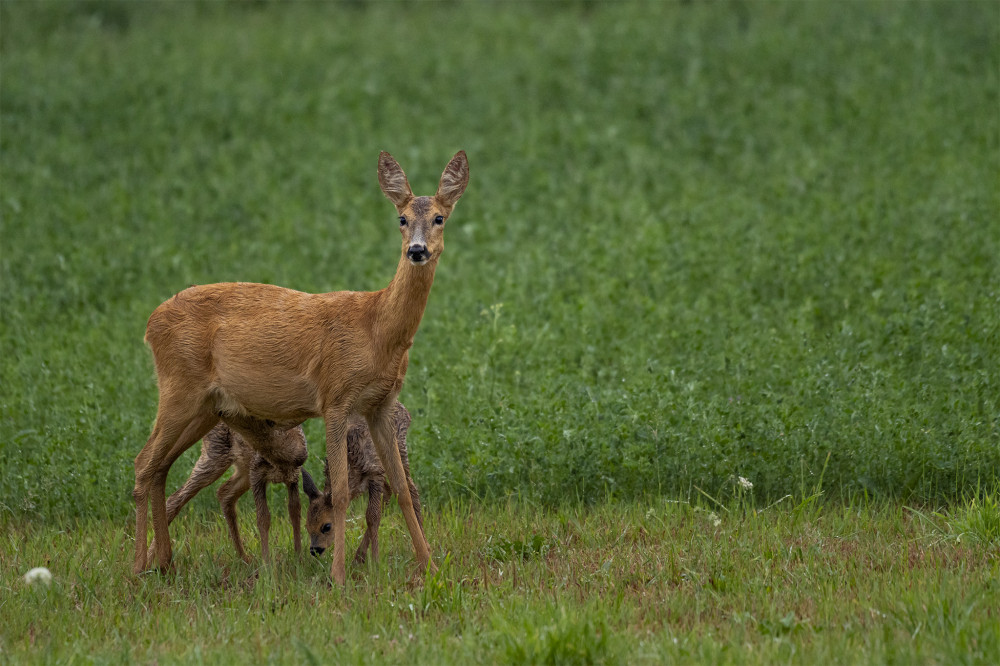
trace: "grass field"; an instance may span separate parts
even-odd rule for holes
[[[0,660],[212,661],[267,658],[288,662],[396,658],[426,661],[999,662],[996,510],[1000,463],[1000,8],[995,2],[253,3],[4,2],[0,12],[0,520]],[[273,571],[242,565],[230,554],[211,492],[196,499],[176,526],[178,573],[130,578],[132,458],[148,437],[156,407],[155,376],[142,338],[147,316],[161,301],[192,284],[245,279],[312,291],[381,289],[390,280],[399,252],[394,211],[378,190],[374,165],[383,148],[397,156],[417,193],[430,193],[451,154],[468,151],[472,180],[454,215],[401,398],[413,414],[410,463],[425,500],[439,576],[421,587],[407,585],[411,563],[396,511],[388,521],[381,569],[356,571],[346,593],[327,589],[326,564],[293,561],[281,532]],[[57,577],[48,592],[23,586],[21,573],[47,561]],[[321,423],[307,422],[313,472],[320,470]],[[193,448],[177,463],[168,483],[178,485],[197,457]],[[737,490],[741,475],[754,483],[750,496]]]
[[[686,663],[994,663],[1000,653],[998,543],[1000,508],[995,504],[947,520],[906,510],[859,506],[827,507],[817,515],[802,507],[774,507],[754,515],[745,497],[718,514],[686,504],[654,500],[641,505],[606,503],[591,509],[528,510],[524,507],[447,504],[428,516],[428,528],[441,559],[439,572],[420,586],[406,583],[413,566],[406,532],[398,510],[383,528],[383,554],[378,568],[353,568],[346,590],[330,586],[327,562],[293,557],[287,520],[274,533],[277,562],[270,569],[246,565],[235,557],[217,515],[179,521],[176,576],[129,576],[131,543],[119,525],[103,521],[69,523],[60,531],[23,524],[12,529],[3,552],[19,572],[46,561],[55,575],[50,587],[3,582],[3,651],[15,663],[29,656],[43,663],[109,662],[300,663]],[[993,548],[976,539],[985,533],[969,525],[992,519]],[[348,525],[355,543],[364,520]]]

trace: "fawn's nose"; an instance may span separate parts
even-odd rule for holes
[[[407,256],[410,261],[417,263],[423,262],[430,258],[430,254],[425,245],[419,244],[411,244],[407,250]]]
[[[310,546],[310,554],[314,556],[320,556],[325,550],[325,548],[316,546]]]

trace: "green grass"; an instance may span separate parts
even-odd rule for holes
[[[995,661],[997,487],[1000,479],[1000,8],[994,2],[246,3],[0,2],[0,521],[3,526],[0,658],[199,659],[225,661],[227,652],[290,661],[393,658],[544,662],[593,661]],[[404,583],[410,561],[398,534],[378,573],[364,571],[345,594],[327,589],[325,566],[281,560],[272,575],[232,562],[210,492],[196,499],[177,529],[179,572],[175,578],[128,576],[133,460],[148,436],[156,407],[155,376],[142,338],[147,317],[159,303],[190,284],[246,279],[312,291],[385,287],[399,258],[394,211],[378,190],[374,165],[383,148],[397,156],[417,193],[430,193],[451,154],[468,151],[472,181],[454,215],[401,398],[413,415],[410,460],[431,520],[430,539],[443,574],[420,589]],[[18,576],[48,557],[57,577],[48,594],[24,589]],[[504,589],[490,557],[517,550],[521,585]],[[307,422],[313,472],[320,469],[321,424]],[[168,483],[175,488],[194,464],[194,448],[177,463]],[[752,479],[756,520],[734,481]],[[620,544],[622,529],[658,535]],[[719,515],[719,530],[705,532],[708,511]],[[834,592],[846,580],[855,592],[843,600]],[[78,630],[81,612],[103,620]]]
[[[293,555],[287,521],[277,521],[272,535],[273,567],[246,565],[234,555],[218,513],[188,515],[175,522],[177,574],[166,577],[151,573],[137,579],[129,574],[131,542],[119,523],[81,520],[63,526],[5,525],[4,568],[20,573],[46,563],[55,576],[49,589],[6,577],[0,583],[0,653],[10,661],[69,662],[342,663],[767,663],[995,663],[1000,654],[1000,561],[997,548],[939,538],[936,529],[907,510],[885,505],[855,504],[828,507],[817,520],[807,520],[790,501],[766,510],[715,513],[698,503],[652,500],[646,502],[544,510],[511,504],[488,507],[450,502],[427,516],[439,571],[422,585],[407,584],[414,565],[399,510],[390,512],[382,528],[383,550],[378,567],[351,567],[346,591],[330,584],[327,561]],[[349,526],[349,547],[360,538],[364,516],[358,508]],[[245,535],[254,533],[249,513],[242,524]],[[752,496],[740,506],[754,508]]]

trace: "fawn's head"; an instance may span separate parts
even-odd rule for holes
[[[423,265],[437,259],[443,250],[443,234],[444,224],[468,184],[469,168],[465,151],[459,151],[444,169],[436,195],[415,197],[410,188],[404,172],[394,158],[384,150],[379,156],[378,177],[382,192],[396,205],[403,241],[403,252],[413,265]]]
[[[309,473],[302,467],[303,489],[309,500],[306,516],[306,530],[310,540],[310,553],[315,556],[321,555],[333,543],[334,533],[332,528],[333,516],[333,508],[331,494],[327,485],[321,493]]]

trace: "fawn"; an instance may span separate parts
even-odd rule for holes
[[[167,520],[165,486],[167,473],[176,458],[222,420],[256,447],[252,434],[264,422],[285,430],[316,416],[325,421],[333,551],[330,576],[339,584],[346,585],[345,550],[346,513],[349,495],[346,439],[350,415],[360,414],[368,424],[377,455],[396,494],[421,571],[433,568],[430,551],[414,509],[402,463],[394,441],[393,407],[405,377],[409,351],[424,312],[443,245],[444,224],[468,185],[469,165],[463,150],[448,162],[433,196],[414,196],[400,164],[386,152],[380,153],[377,173],[381,190],[396,207],[403,244],[395,275],[387,287],[379,291],[312,294],[266,284],[226,283],[190,287],[164,302],[149,317],[145,338],[153,354],[159,390],[157,416],[151,435],[135,460],[136,541],[133,571],[138,574],[147,567],[147,521],[151,503],[156,559],[161,570],[170,567],[172,553]],[[258,450],[273,464],[296,463],[283,450]]]
[[[386,481],[384,470],[376,454],[367,425],[360,417],[354,416],[351,420],[347,438],[348,476],[349,493],[351,501],[366,491],[368,496],[366,515],[366,530],[353,559],[356,564],[364,564],[369,547],[373,559],[378,559],[378,533],[384,503],[388,502],[392,489]],[[332,541],[333,504],[329,489],[329,474],[325,468],[327,483],[322,494],[307,471],[302,469],[303,489],[310,501],[307,511],[306,528],[311,540],[310,551],[313,555],[321,555]],[[394,409],[396,443],[406,477],[407,488],[412,502],[417,520],[422,529],[422,515],[418,489],[412,480],[409,468],[406,441],[407,432],[411,421],[410,413],[397,400]]]

